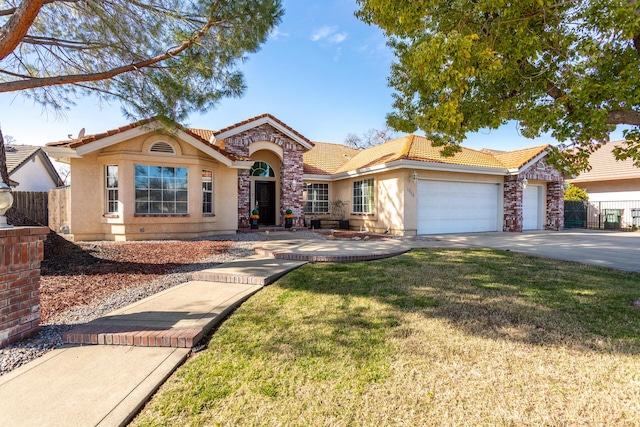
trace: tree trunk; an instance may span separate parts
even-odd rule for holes
[[[7,167],[5,147],[4,140],[1,129],[0,130],[0,180],[8,185],[10,181]]]

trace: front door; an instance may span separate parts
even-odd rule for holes
[[[275,200],[276,191],[275,182],[271,181],[255,181],[255,192],[256,194],[255,199],[260,217],[259,223],[266,225],[274,225],[276,220],[276,198]]]

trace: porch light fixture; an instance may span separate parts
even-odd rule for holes
[[[414,171],[411,175],[411,180],[415,183],[417,183],[418,179],[418,175],[417,171]]]
[[[243,183],[243,181],[242,177],[238,177],[238,188],[241,188]]]
[[[569,188],[571,184],[570,183],[570,182],[565,180],[563,183],[563,187],[566,192]]]
[[[13,203],[13,198],[10,187],[6,184],[0,181],[0,228],[10,228],[14,226],[7,224],[7,219],[5,213],[12,207]]]
[[[528,180],[525,178],[519,182],[519,184],[522,189],[526,189],[528,185]]]
[[[296,191],[297,185],[297,183],[294,179],[291,183],[291,187],[292,191]]]

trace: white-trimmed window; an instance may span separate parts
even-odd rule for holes
[[[210,170],[202,170],[202,185],[203,199],[202,214],[214,214],[213,205],[213,172]]]
[[[148,165],[135,165],[135,213],[140,214],[179,215],[188,213],[188,168],[154,166]]]
[[[374,179],[367,179],[353,182],[352,204],[353,209],[352,212],[358,214],[369,214],[374,213]]]
[[[106,168],[106,214],[113,214],[118,213],[118,165],[107,165]]]
[[[320,214],[329,213],[329,185],[324,183],[311,183],[305,185],[305,205],[304,210],[305,214]]]

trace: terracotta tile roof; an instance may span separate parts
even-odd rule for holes
[[[360,150],[340,144],[316,142],[314,142],[314,148],[303,154],[304,170],[305,174],[329,175],[334,173],[350,160],[361,152]]]
[[[495,152],[491,150],[480,151],[462,147],[460,151],[452,156],[446,157],[441,154],[442,147],[433,147],[430,140],[422,136],[414,135],[408,135],[362,151],[351,160],[342,166],[337,172],[346,172],[383,164],[399,160],[409,160],[476,167],[499,168],[518,168],[524,165],[548,148],[548,146],[541,146],[509,152]]]
[[[154,117],[145,119],[111,130],[98,134],[86,135],[80,138],[55,142],[46,143],[47,146],[60,147],[77,148],[110,136],[119,134],[132,129],[146,125],[159,120],[159,117]],[[188,134],[206,146],[215,150],[231,160],[248,160],[245,158],[228,152],[213,144],[210,144],[208,139],[206,139],[196,130],[187,128],[177,123],[173,123],[177,128]]]
[[[510,169],[515,168],[519,168],[525,165],[551,146],[549,145],[545,145],[541,146],[537,146],[508,152],[496,152],[494,155],[496,159]]]
[[[301,134],[286,124],[269,113],[265,113],[248,119],[237,123],[214,132],[216,136],[242,126],[258,120],[264,118],[268,118],[276,122],[304,141],[313,146],[313,142],[312,142]]]
[[[40,150],[43,148],[37,146],[21,145],[5,145],[6,161],[7,165],[8,173],[11,174]]]
[[[640,178],[640,168],[634,166],[632,160],[617,161],[612,152],[614,148],[622,143],[622,141],[614,141],[603,145],[599,150],[591,154],[589,161],[591,167],[590,171],[584,172],[570,182],[583,182],[628,179],[636,179]]]
[[[188,128],[190,129],[188,130],[197,135],[202,139],[208,141],[210,141],[212,136],[217,132],[213,130],[204,129],[192,128]]]

